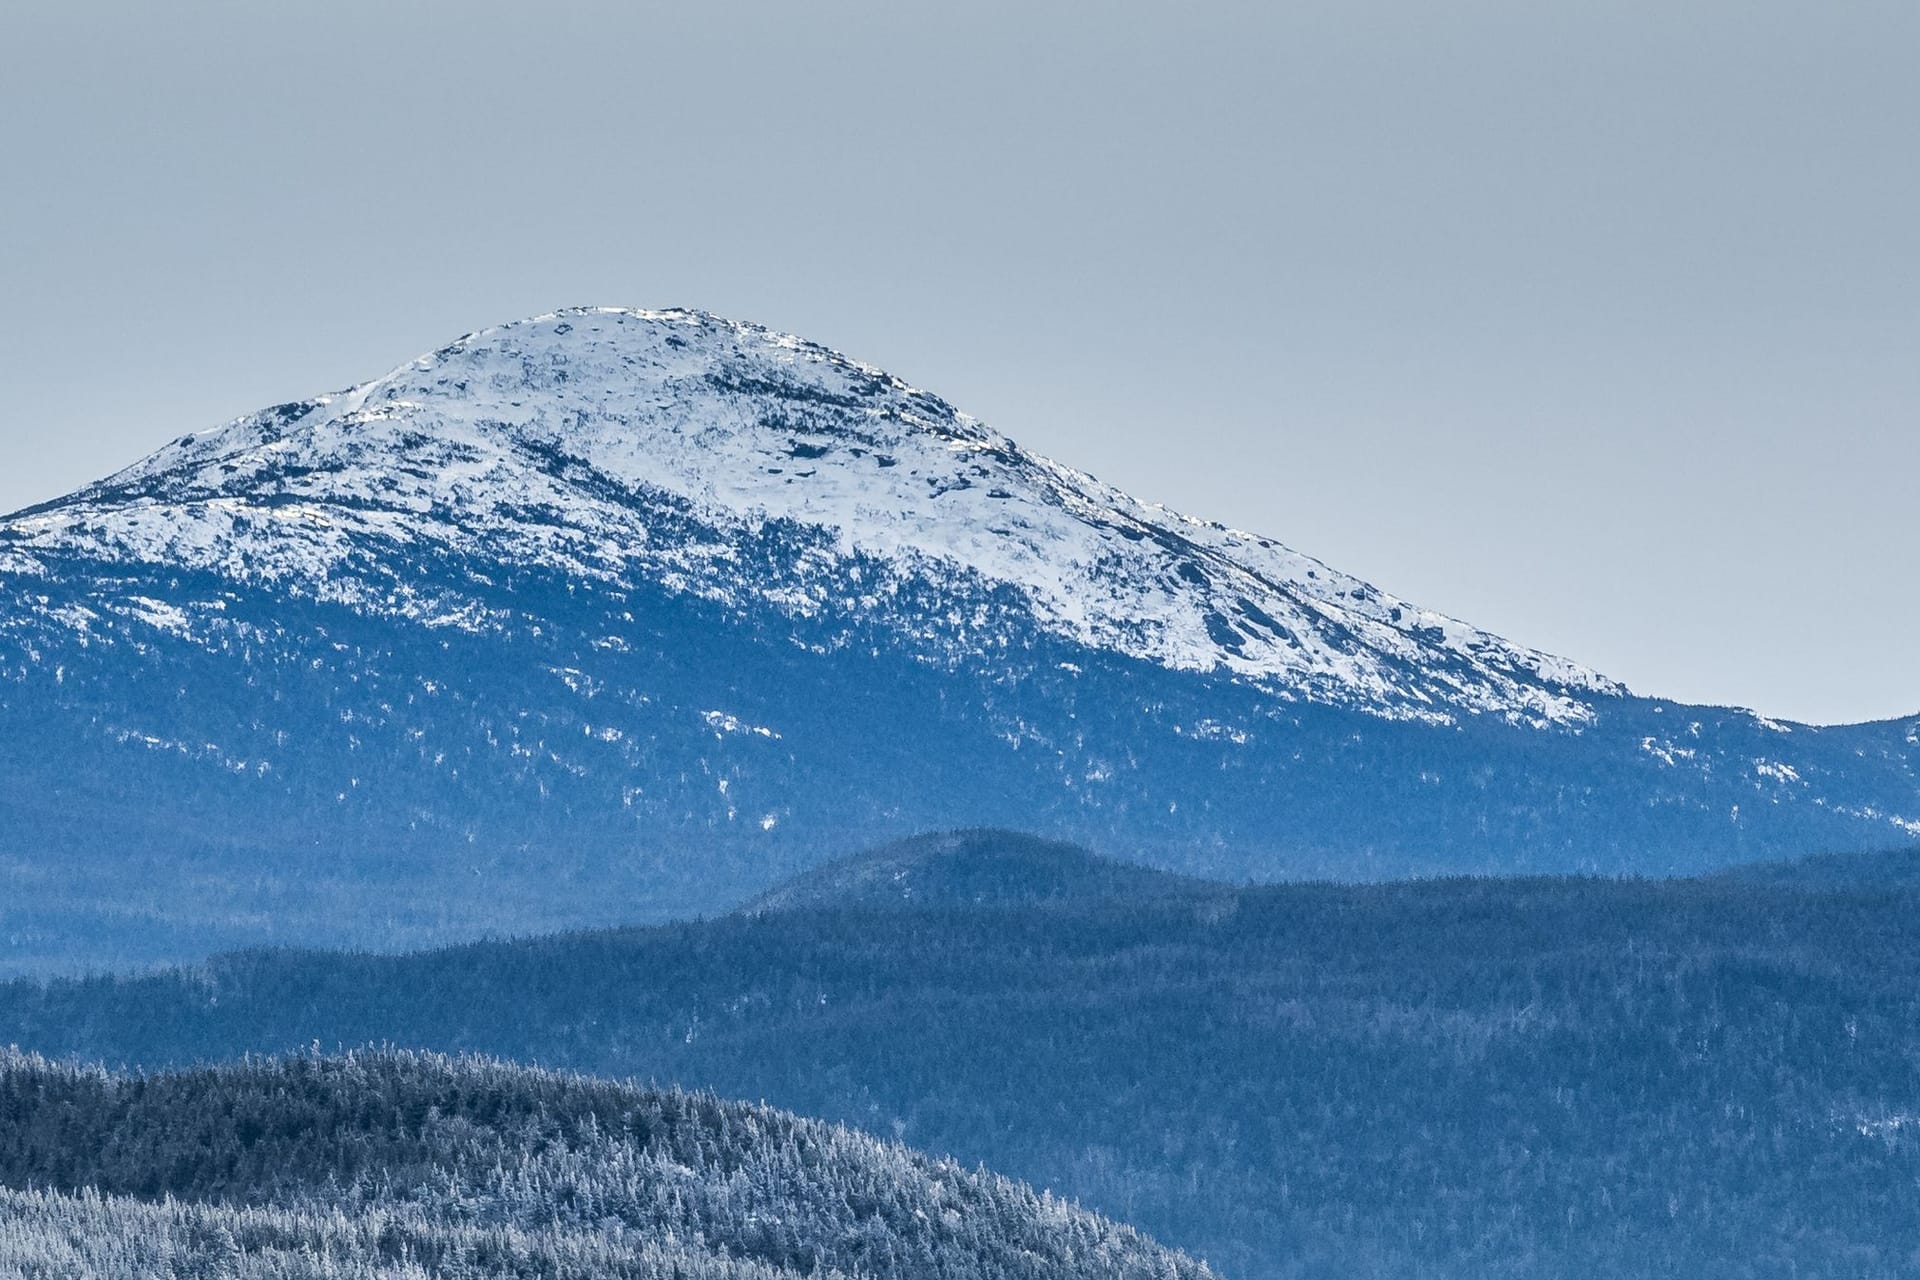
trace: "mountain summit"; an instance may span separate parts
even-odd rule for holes
[[[395,590],[379,566],[420,546],[613,584],[638,574],[727,605],[803,615],[842,605],[855,615],[884,612],[906,584],[936,582],[967,606],[925,618],[901,640],[926,653],[991,652],[1034,624],[1063,640],[1181,670],[1232,673],[1277,694],[1439,723],[1480,712],[1555,724],[1591,719],[1587,697],[1623,692],[1595,673],[1400,601],[1275,542],[1143,503],[1084,474],[1032,454],[933,395],[815,344],[698,312],[577,309],[480,332],[344,393],[275,407],[208,434],[188,437],[77,495],[16,516],[7,568],[31,573],[41,546],[117,562],[177,564],[305,591],[417,619],[481,627],[447,583],[431,603]],[[795,552],[776,565],[740,553],[774,529],[790,529]]]
[[[832,857],[924,831],[995,825],[1127,851],[1172,871],[1238,879],[1510,870],[1681,871],[1817,850],[1892,848],[1920,834],[1920,720],[1823,729],[1639,697],[1591,671],[1400,601],[1275,542],[1151,506],[1020,447],[928,393],[820,346],[698,312],[575,309],[473,334],[352,390],[277,406],[175,444],[77,494],[0,519],[0,941],[0,969],[179,955],[267,940],[391,945],[719,910]]]

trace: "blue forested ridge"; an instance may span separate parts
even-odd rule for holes
[[[1745,880],[1465,879],[1378,885],[1198,886],[1082,876],[1075,892],[1057,893],[1058,854],[1029,840],[998,843],[999,896],[877,903],[857,876],[840,904],[814,880],[803,903],[701,922],[476,944],[407,956],[249,950],[172,973],[0,985],[0,1039],[57,1055],[160,1067],[299,1048],[387,1043],[490,1054],[714,1090],[826,1117],[1052,1188],[1248,1280],[1344,1276],[1473,1280],[1756,1280],[1815,1274],[1886,1280],[1910,1275],[1920,1236],[1912,1189],[1920,1173],[1920,1076],[1911,1041],[1920,1006],[1920,915],[1911,883],[1918,852],[1819,868],[1815,884]],[[864,864],[938,873],[941,852],[923,841],[872,854]]]
[[[827,862],[750,900],[738,909],[747,915],[813,909],[884,908],[919,909],[960,906],[1068,904],[1107,900],[1132,900],[1186,897],[1197,901],[1224,897],[1231,889],[1218,882],[1178,875],[1101,856],[1068,842],[1044,840],[1006,829],[972,828],[922,834]]]

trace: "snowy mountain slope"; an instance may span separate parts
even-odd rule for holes
[[[0,970],[182,956],[265,940],[389,946],[721,910],[826,859],[927,830],[1003,826],[1127,853],[1188,874],[1237,879],[1516,870],[1683,871],[1818,851],[1901,847],[1920,833],[1920,720],[1826,729],[1637,697],[1592,672],[1407,605],[1278,544],[1156,509],[1019,448],[930,395],[821,348],[696,312],[571,311],[474,335],[349,392],[280,406],[176,444],[88,489],[0,522]]]
[[[1590,698],[1622,692],[1597,674],[1399,601],[1274,542],[1150,506],[1020,447],[931,395],[818,346],[700,313],[574,310],[476,334],[358,388],[271,410],[175,445],[75,496],[14,518],[4,570],[35,573],[41,548],[80,552],[110,563],[171,563],[418,617],[464,618],[452,601],[425,602],[380,577],[366,558],[426,543],[607,582],[643,575],[723,602],[806,614],[832,592],[884,601],[904,575],[956,576],[1017,590],[1033,620],[1065,639],[1181,669],[1229,671],[1281,694],[1440,723],[1474,712],[1559,724],[1591,719]],[[741,531],[787,521],[825,534],[781,579],[769,582],[735,553]],[[984,618],[955,618],[913,641],[935,649],[1000,643]],[[881,580],[848,579],[849,556],[859,551],[887,563]]]

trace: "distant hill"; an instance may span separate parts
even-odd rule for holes
[[[982,828],[924,835],[896,842],[813,869],[750,901],[741,910],[749,913],[832,908],[933,908],[968,905],[1012,906],[1221,894],[1227,887],[1101,856],[1080,846],[1006,830]]]
[[[0,1197],[0,1275],[116,1279],[145,1274],[221,1277],[574,1277],[580,1280],[763,1280],[846,1275],[888,1280],[1206,1280],[1206,1269],[1126,1229],[1002,1179],[772,1109],[496,1064],[398,1052],[303,1058],[133,1079],[0,1054],[0,1185],[16,1191]]]
[[[1209,1261],[1234,1280],[1774,1280],[1787,1275],[1910,1280],[1920,1249],[1920,1050],[1920,917],[1908,892],[1831,893],[1721,880],[1637,881],[1534,879],[1236,888],[1200,898],[1162,894],[1024,905],[830,908],[738,914],[696,923],[485,943],[406,956],[254,951],[163,974],[0,985],[0,1043],[151,1068],[270,1051],[383,1042],[488,1054],[698,1087],[824,1117],[1044,1186]]]

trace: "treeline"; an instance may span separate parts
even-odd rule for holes
[[[99,1222],[137,1212],[86,1195],[288,1210],[297,1221],[169,1212],[164,1231],[217,1253],[248,1236],[285,1231],[341,1239],[347,1255],[371,1265],[410,1262],[432,1275],[556,1275],[608,1259],[613,1274],[664,1275],[682,1254],[699,1263],[692,1276],[753,1276],[755,1266],[788,1275],[847,1274],[917,1280],[1029,1277],[1033,1280],[1205,1280],[1205,1267],[1158,1247],[1138,1233],[988,1173],[972,1172],[848,1130],[706,1095],[628,1086],[476,1060],[380,1051],[335,1057],[305,1056],[148,1077],[120,1077],[16,1054],[0,1061],[0,1186],[81,1195],[79,1200],[9,1201],[26,1226],[7,1236],[25,1256],[52,1228],[44,1215]],[[0,1273],[23,1262],[0,1254]]]

